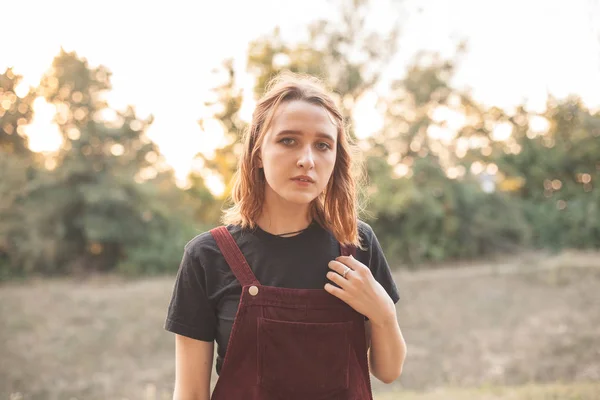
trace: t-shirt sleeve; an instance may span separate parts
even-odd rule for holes
[[[389,265],[377,238],[371,227],[366,223],[364,224],[366,231],[366,236],[370,243],[369,244],[368,252],[369,256],[368,265],[374,277],[384,288],[395,304],[399,301],[400,297],[399,292],[393,278]]]
[[[177,273],[164,327],[168,331],[198,340],[211,342],[215,339],[216,331],[216,319],[215,312],[206,294],[206,281],[204,276],[203,269],[198,260],[191,255],[186,247]]]

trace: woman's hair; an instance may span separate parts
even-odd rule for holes
[[[300,100],[323,107],[327,111],[337,128],[337,154],[332,175],[325,189],[310,205],[311,216],[322,226],[333,234],[338,242],[344,245],[354,245],[361,248],[358,230],[358,217],[359,209],[358,198],[359,180],[364,177],[362,166],[357,157],[361,154],[350,139],[345,126],[343,116],[330,95],[319,80],[313,77],[286,72],[277,76],[269,82],[266,92],[258,102],[252,116],[251,124],[244,133],[242,154],[233,178],[233,185],[231,194],[232,206],[224,211],[222,220],[224,224],[235,224],[247,228],[254,229],[263,207],[266,181],[264,172],[259,166],[258,161],[264,137],[270,127],[277,109],[282,103]]]

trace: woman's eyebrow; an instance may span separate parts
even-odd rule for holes
[[[304,132],[297,130],[282,130],[277,133],[276,137],[283,135],[291,135],[302,136]],[[334,137],[329,134],[322,132],[318,132],[316,136],[327,139],[333,142],[335,142],[335,141]]]

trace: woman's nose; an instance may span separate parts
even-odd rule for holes
[[[312,155],[312,151],[309,146],[309,148],[308,148],[304,150],[303,151],[298,160],[297,164],[299,167],[304,168],[310,169],[314,167],[314,160]]]

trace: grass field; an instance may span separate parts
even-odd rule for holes
[[[591,400],[600,399],[600,383],[571,383],[569,384],[536,384],[513,387],[490,387],[458,389],[440,388],[435,390],[415,392],[411,391],[381,393],[375,396],[375,400]]]
[[[530,255],[491,263],[413,272],[399,272],[395,275],[401,294],[397,313],[409,348],[403,376],[390,386],[372,379],[376,400],[501,399],[600,399],[600,376],[600,253],[564,253],[559,256]],[[174,276],[127,281],[112,275],[83,280],[67,279],[38,280],[0,285],[0,399],[133,399],[167,399],[171,397],[174,378],[174,338],[162,329]]]

